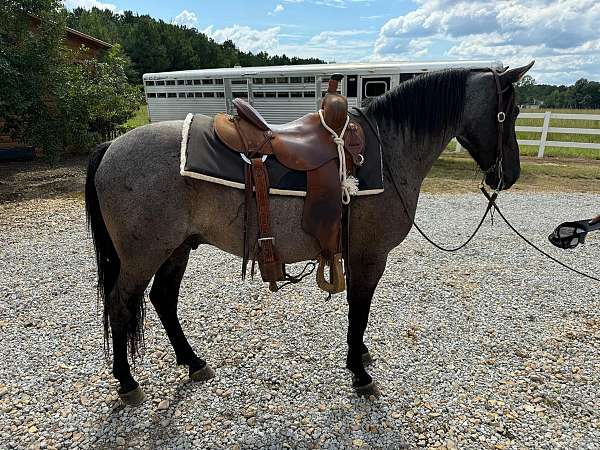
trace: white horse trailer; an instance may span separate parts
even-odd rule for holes
[[[325,94],[329,77],[336,72],[346,75],[340,85],[341,93],[348,98],[349,107],[366,105],[372,99],[393,88],[404,81],[426,72],[453,67],[481,69],[502,67],[499,62],[485,61],[444,61],[439,62],[356,63],[352,64],[327,64],[229,68],[193,70],[144,74],[143,79],[150,120],[154,122],[186,118],[187,113],[199,113],[210,115],[225,111],[232,113],[232,100],[239,97],[248,101],[271,123],[282,123],[296,119],[319,108],[321,99]]]

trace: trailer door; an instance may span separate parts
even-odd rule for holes
[[[377,97],[390,90],[391,86],[391,77],[375,77],[363,76],[361,82],[362,89],[361,94],[361,106],[363,107],[367,106],[371,102],[373,98]]]

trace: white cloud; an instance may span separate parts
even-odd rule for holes
[[[534,68],[534,76],[541,74],[540,80],[558,73],[552,69],[552,64],[560,62],[592,78],[600,76],[600,58],[598,50],[600,46],[600,2],[592,0],[501,0],[493,2],[480,0],[467,1],[461,0],[414,0],[417,8],[405,14],[389,20],[381,29],[375,44],[375,56],[380,59],[399,58],[414,58],[427,54],[427,50],[433,48],[447,48],[445,56],[455,58],[471,58],[502,59],[504,63],[514,65],[516,60],[522,61],[536,58],[538,62]]]
[[[274,15],[279,13],[285,10],[284,6],[281,4],[277,4],[273,11],[269,12],[268,15]]]
[[[197,24],[198,20],[196,14],[186,10],[184,10],[173,19],[172,23],[178,25],[185,26],[188,28],[195,28]]]
[[[278,52],[279,44],[278,36],[281,28],[277,26],[263,30],[257,30],[249,27],[235,24],[237,25],[220,29],[215,29],[212,25],[201,31],[216,41],[221,43],[227,40],[233,41],[240,50],[248,52],[248,51],[255,52],[264,51],[272,53]]]
[[[117,12],[117,5],[110,3],[103,3],[96,0],[64,0],[63,2],[66,9],[72,10],[78,8],[82,8],[90,11],[93,7],[103,10],[107,9],[113,12]]]
[[[369,4],[373,0],[315,0],[313,3],[317,5],[337,8],[344,9],[350,7],[354,3],[364,3]]]

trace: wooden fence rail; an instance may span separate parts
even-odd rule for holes
[[[577,120],[600,121],[600,115],[592,114],[580,114],[558,113],[547,111],[538,113],[523,113],[519,114],[518,119],[543,119],[543,123],[541,127],[531,126],[515,126],[516,131],[532,132],[541,133],[540,139],[536,140],[518,140],[518,144],[527,145],[538,146],[538,157],[542,159],[546,147],[561,147],[600,150],[600,143],[592,143],[561,141],[553,141],[547,139],[548,133],[585,135],[600,135],[600,128],[577,128],[555,127],[550,126],[551,119]]]
[[[600,143],[571,142],[567,141],[552,141],[547,139],[548,133],[565,134],[573,134],[591,136],[600,135],[600,128],[582,128],[554,127],[550,126],[551,119],[574,120],[600,121],[600,115],[594,114],[582,114],[558,113],[547,111],[536,113],[520,113],[517,119],[543,119],[543,126],[515,126],[515,131],[540,133],[540,139],[533,140],[525,139],[519,139],[518,143],[524,145],[538,146],[538,157],[543,159],[546,146],[547,147],[580,148],[581,149],[600,150]],[[462,146],[456,141],[456,152],[463,152]]]

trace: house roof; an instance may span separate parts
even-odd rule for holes
[[[98,46],[106,48],[110,48],[113,46],[112,45],[99,39],[76,30],[65,26],[67,34],[71,34],[79,37],[83,39],[88,41],[93,42]]]
[[[80,39],[88,42],[93,43],[94,47],[99,47],[107,49],[112,47],[112,45],[108,43],[89,35],[74,29],[65,26],[66,33],[71,35],[76,36]],[[27,15],[34,21],[39,23],[43,19],[33,14],[28,12]]]

